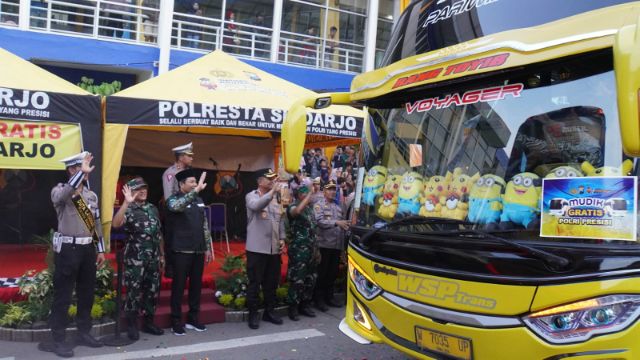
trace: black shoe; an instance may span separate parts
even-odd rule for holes
[[[341,304],[334,299],[332,298],[325,300],[326,305],[330,306],[328,307],[341,308],[342,306],[342,304]]]
[[[81,333],[83,334],[78,334],[76,337],[76,345],[80,345],[89,347],[94,348],[98,348],[103,346],[102,342],[96,339],[91,335],[88,333]]]
[[[146,333],[158,336],[164,334],[164,330],[160,328],[153,323],[153,321],[145,321],[145,322],[141,330]]]
[[[289,305],[288,312],[288,317],[293,321],[299,321],[300,319],[298,315],[298,311],[296,303],[291,305]]]
[[[194,330],[198,332],[202,332],[207,330],[206,326],[196,321],[192,321],[194,322],[187,322],[185,326],[187,328],[185,329]]]
[[[259,327],[260,319],[259,321],[259,316],[257,310],[249,310],[249,314],[248,325],[251,329],[258,329]]]
[[[309,317],[316,317],[316,314],[308,303],[302,303],[299,308],[299,313],[302,315]]]
[[[51,352],[55,353],[59,357],[69,358],[74,356],[73,347],[69,344],[65,342],[42,342],[38,344],[38,348],[40,351]]]
[[[182,336],[186,335],[184,327],[179,323],[174,323],[174,324],[171,331],[177,336]]]
[[[276,325],[280,325],[283,324],[283,320],[280,317],[280,316],[275,313],[273,309],[265,309],[263,316],[263,320],[266,321],[270,322]]]
[[[137,313],[127,313],[127,332],[128,338],[134,341],[140,340],[139,339],[139,332],[137,326]]]
[[[314,303],[315,307],[322,312],[324,312],[328,311],[328,307],[327,306],[324,302],[325,301],[320,300],[316,300]]]

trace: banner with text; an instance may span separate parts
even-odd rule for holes
[[[232,105],[211,104],[177,101],[164,101],[119,97],[107,97],[107,122],[132,125],[155,126],[212,127],[248,129],[280,132],[283,120],[286,115],[286,110]],[[363,118],[346,115],[309,112],[307,116],[307,133],[346,138],[357,138],[361,137]]]
[[[543,179],[543,187],[541,236],[619,240],[628,240],[635,241],[637,236],[637,213],[636,209],[637,197],[637,177],[591,177],[548,179]]]
[[[66,124],[43,122],[17,121],[7,120],[0,118],[0,168],[15,169],[29,169],[64,170],[64,165],[59,160],[81,152],[81,137],[80,126],[73,124]]]

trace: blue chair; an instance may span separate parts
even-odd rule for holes
[[[230,252],[230,249],[226,224],[227,224],[226,211],[226,205],[223,203],[212,203],[205,208],[205,211],[208,217],[209,224],[212,235],[215,241],[217,231],[220,235],[221,246],[222,244],[222,237],[224,234],[224,239],[226,240],[227,252]]]

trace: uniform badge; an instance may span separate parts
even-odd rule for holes
[[[261,217],[264,219],[267,219],[268,218],[268,214],[267,211],[262,211],[261,213]]]
[[[167,174],[167,180],[170,180],[168,181],[172,180],[173,176],[172,174]]]

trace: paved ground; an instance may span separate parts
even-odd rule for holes
[[[186,336],[178,337],[168,332],[159,337],[141,333],[141,339],[136,343],[122,348],[106,347],[95,349],[80,347],[75,348],[75,359],[98,360],[152,359],[173,359],[186,360],[205,359],[218,360],[227,359],[231,360],[278,359],[359,359],[382,359],[386,360],[407,359],[407,357],[389,347],[382,345],[359,345],[341,333],[337,327],[344,314],[344,309],[332,309],[326,313],[321,313],[315,318],[301,318],[301,321],[293,322],[286,318],[284,324],[279,326],[263,322],[259,330],[250,330],[245,323],[228,323],[209,325],[207,331],[202,333],[188,331]],[[53,354],[38,351],[35,343],[0,342],[0,360],[39,359],[60,359]]]

